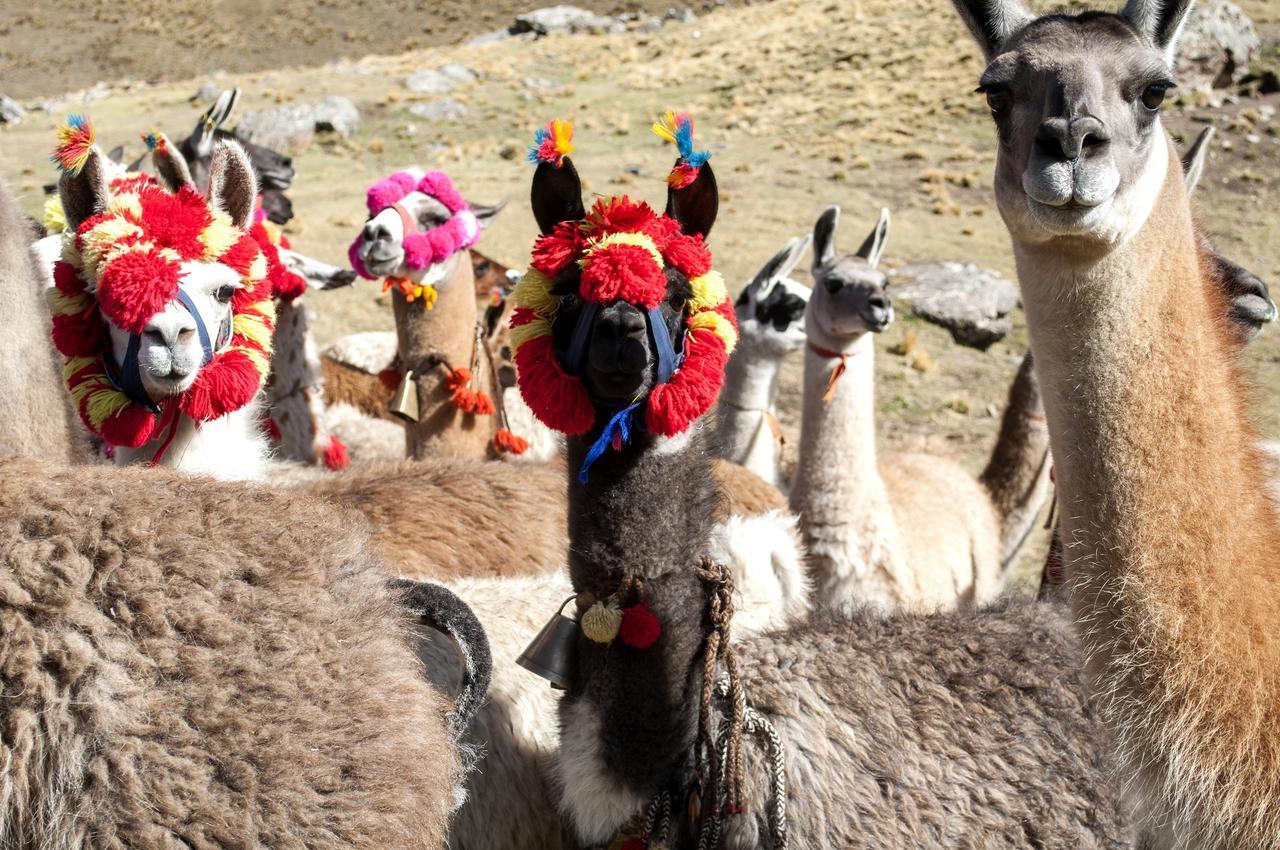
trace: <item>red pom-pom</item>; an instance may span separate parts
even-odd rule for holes
[[[540,236],[535,242],[531,256],[531,265],[538,270],[550,276],[555,276],[580,254],[586,242],[581,233],[579,222],[563,222],[555,226],[551,233]]]
[[[102,313],[117,326],[130,333],[142,333],[150,320],[176,297],[181,273],[179,265],[164,257],[154,249],[125,252],[109,262],[104,269],[97,286],[96,295]]]
[[[377,376],[380,382],[385,389],[390,392],[395,392],[398,388],[403,378],[403,373],[398,369],[394,367],[390,367],[380,371]]]
[[[170,194],[158,185],[150,185],[141,192],[141,225],[146,233],[146,238],[158,247],[174,249],[183,259],[191,260],[203,257],[205,247],[199,237],[213,219],[205,199],[192,185],[186,184],[175,194]]]
[[[56,349],[66,358],[97,355],[102,351],[104,329],[96,305],[92,305],[78,314],[62,314],[52,316],[52,339]]]
[[[181,398],[182,411],[196,421],[209,421],[220,418],[243,407],[251,401],[260,389],[262,378],[253,363],[244,352],[233,349],[221,352],[207,365],[201,369],[194,384]]]
[[[323,456],[324,465],[331,471],[337,471],[348,467],[350,463],[347,447],[338,437],[332,435]]]
[[[60,292],[65,295],[75,295],[85,291],[85,286],[76,269],[71,265],[63,260],[55,261],[53,277],[55,285]]]
[[[99,436],[110,445],[137,448],[148,442],[154,435],[156,418],[150,411],[138,404],[130,404],[119,412],[103,421]],[[85,422],[89,424],[86,417]]]
[[[623,843],[621,850],[647,850],[647,843],[645,839],[637,837],[638,838],[632,838]]]
[[[700,235],[680,235],[669,240],[662,249],[663,256],[668,265],[678,269],[690,279],[704,275],[712,269],[711,254]]]
[[[242,276],[248,274],[250,267],[261,251],[253,237],[245,233],[233,243],[223,254],[218,257],[217,261],[228,266]]]
[[[637,202],[626,196],[597,200],[587,218],[591,226],[592,233],[635,232],[645,230],[657,216],[653,209],[645,202]]]
[[[660,622],[650,609],[646,600],[624,609],[622,621],[619,630],[619,637],[626,645],[639,649],[647,648],[657,641],[662,631]]]
[[[710,409],[723,383],[728,356],[723,343],[718,336],[709,330],[700,329],[689,332],[686,343],[686,358],[668,383],[659,385],[652,390],[646,405],[645,422],[649,432],[669,437],[683,432],[697,419]]]
[[[587,433],[595,422],[595,409],[589,396],[579,379],[566,374],[556,361],[550,335],[527,340],[516,351],[515,358],[521,394],[527,404],[538,419],[550,428],[571,436]]]
[[[663,270],[647,250],[639,246],[624,244],[613,244],[596,248],[582,272],[580,290],[583,299],[605,304],[620,299],[646,309],[657,306],[665,299],[667,282]]]

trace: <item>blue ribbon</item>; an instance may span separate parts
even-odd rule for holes
[[[585,484],[589,479],[589,470],[593,463],[600,458],[610,446],[616,433],[620,434],[621,445],[626,445],[631,438],[632,420],[635,412],[643,402],[643,399],[620,410],[612,416],[597,439],[590,448],[585,458],[578,474],[578,482]]]
[[[124,359],[120,365],[118,376],[112,376],[117,388],[132,400],[148,408],[154,413],[159,413],[159,407],[148,395],[141,381],[140,368],[138,361],[142,335],[135,333],[130,335]],[[202,318],[190,296],[180,287],[177,294],[178,301],[193,317],[203,354],[202,367],[210,363],[214,355],[214,347]],[[231,322],[229,317],[219,328],[218,346],[220,349],[231,336]]]

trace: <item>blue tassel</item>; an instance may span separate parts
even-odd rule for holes
[[[594,462],[599,459],[610,446],[616,434],[620,437],[620,445],[628,444],[631,436],[632,418],[642,400],[620,410],[612,416],[602,431],[601,435],[590,448],[578,474],[578,482],[585,484],[589,479],[589,469]]]

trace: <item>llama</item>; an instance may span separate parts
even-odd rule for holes
[[[477,320],[473,269],[460,252],[474,244],[487,222],[503,208],[468,205],[443,172],[400,171],[370,187],[367,200],[370,216],[348,253],[353,267],[363,278],[384,278],[384,288],[390,290],[398,340],[398,360],[402,367],[401,394],[412,390],[412,398],[403,404],[408,455],[420,459],[432,454],[482,459],[500,451],[523,455],[529,443],[505,427],[505,406],[496,355],[490,346],[483,319]]]
[[[810,295],[809,288],[787,277],[800,261],[812,238],[807,236],[791,240],[762,267],[742,291],[734,306],[741,336],[727,368],[725,382],[717,407],[715,448],[718,455],[729,461],[740,464],[780,489],[787,486],[781,467],[782,431],[776,416],[776,401],[782,358],[804,346],[805,338],[801,320]]]
[[[729,766],[740,735],[711,735],[720,718],[699,716],[714,682],[705,680],[729,632],[723,571],[704,568],[714,495],[701,416],[712,403],[733,334],[732,314],[721,287],[715,287],[703,241],[718,205],[711,167],[685,144],[670,186],[665,216],[628,199],[599,200],[588,213],[572,161],[563,155],[540,161],[533,180],[533,207],[542,233],[513,318],[520,386],[531,408],[546,422],[569,432],[570,574],[580,614],[572,678],[560,703],[560,745],[554,767],[565,834],[580,846],[693,847],[699,845],[699,823],[724,823],[724,847],[780,847],[786,840],[804,847],[965,846],[1038,843],[1053,846],[1120,847],[1128,834],[1113,793],[1106,742],[1085,693],[1069,623],[1057,609],[1012,601],[977,612],[877,616],[859,608],[848,620],[819,616],[805,626],[740,639],[735,670],[751,710],[751,729],[774,730],[785,756],[770,763],[748,745],[750,774],[715,770],[717,743],[729,743]],[[685,338],[686,359],[673,373],[665,363],[663,339]],[[623,262],[631,271],[625,299],[608,287]],[[725,796],[716,777],[743,776],[742,797]],[[699,743],[710,747],[704,767],[694,755]],[[784,782],[756,781],[756,767]],[[688,126],[681,115],[666,125]]]
[[[921,454],[899,454],[877,458],[874,409],[874,337],[892,322],[893,311],[878,264],[888,235],[889,215],[887,209],[855,255],[840,255],[834,243],[840,208],[833,206],[823,212],[815,227],[812,273],[815,286],[805,314],[806,346],[801,447],[791,494],[791,506],[798,515],[819,597],[838,610],[847,611],[860,604],[928,608],[989,601],[1001,587],[1003,563],[1012,556],[1047,494],[1047,433],[1027,426],[1039,397],[1013,398],[1004,419],[1018,419],[1021,428],[1001,431],[1014,442],[998,445],[992,462],[1011,469],[1010,474],[990,477],[992,483],[1016,485],[1015,495],[990,491],[953,462]],[[1002,531],[1003,516],[995,511],[993,496],[1021,532]]]
[[[256,399],[267,369],[273,316],[266,262],[247,231],[253,211],[255,181],[245,153],[231,141],[216,148],[209,170],[209,201],[189,185],[173,195],[147,175],[110,177],[104,159],[93,145],[91,126],[82,121],[66,128],[57,156],[84,179],[60,182],[61,205],[67,222],[62,260],[54,267],[55,288],[50,291],[54,343],[66,361],[64,373],[74,406],[87,428],[113,448],[116,464],[180,462],[187,471],[243,479],[261,478],[269,451],[258,427]]]
[[[8,583],[0,609],[4,627],[5,772],[0,787],[0,843],[7,847],[153,846],[304,843],[317,848],[440,847],[464,770],[455,741],[484,691],[475,673],[454,708],[422,678],[410,635],[411,620],[444,625],[473,652],[468,667],[481,670],[485,655],[474,618],[439,588],[387,588],[383,568],[362,552],[362,533],[349,519],[308,501],[234,484],[180,477],[168,471],[65,465],[76,440],[29,416],[20,428],[0,430],[0,455],[39,450],[47,459],[0,459],[0,565]],[[44,326],[40,291],[28,266],[24,274],[4,277],[2,296],[17,323]],[[32,400],[32,410],[51,411],[66,403],[57,381],[8,370],[7,395]],[[63,176],[64,191],[100,210],[109,205],[100,167],[91,156],[79,173]],[[5,216],[0,257],[20,256],[28,244],[25,222]],[[0,340],[0,363],[31,359],[24,335],[13,331]],[[0,209],[10,210],[8,188],[0,181]],[[401,593],[413,616],[395,604]]]
[[[1131,0],[1120,12],[1036,17],[1017,1],[956,3],[989,63],[980,83],[999,135],[994,193],[1011,236],[1055,458],[1068,598],[1081,622],[1086,656],[1129,788],[1159,847],[1280,847],[1280,702],[1275,673],[1280,617],[1273,604],[1280,532],[1256,432],[1250,423],[1221,291],[1204,265],[1174,144],[1161,124],[1160,109],[1169,91],[1178,35],[1192,3]]]

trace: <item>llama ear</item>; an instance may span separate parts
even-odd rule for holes
[[[209,168],[209,187],[207,195],[214,207],[227,213],[236,227],[246,230],[251,226],[257,192],[256,179],[249,160],[242,147],[234,141],[222,140],[214,149]]]
[[[715,221],[718,211],[718,190],[716,178],[709,162],[698,168],[698,174],[690,184],[680,189],[668,188],[668,198],[665,212],[667,216],[679,222],[682,230],[685,234],[696,234],[707,237]]]
[[[796,266],[813,238],[807,234],[803,237],[794,237],[760,269],[749,286],[760,287],[791,272]]]
[[[533,212],[542,234],[550,233],[559,223],[580,220],[585,217],[580,178],[572,162],[568,157],[563,157],[560,167],[541,161],[536,168],[532,184],[531,201]]]
[[[475,216],[482,229],[486,229],[492,222],[495,217],[505,209],[508,201],[504,200],[495,205],[483,205],[468,203],[468,205]]]
[[[123,145],[118,145],[107,152],[107,158],[118,165],[123,162],[124,154],[124,149]]]
[[[108,199],[108,180],[103,155],[96,147],[91,149],[87,159],[78,172],[63,172],[59,182],[59,195],[67,224],[66,231],[74,233],[82,222],[105,209]]]
[[[1206,126],[1183,156],[1182,161],[1184,172],[1184,182],[1188,196],[1194,192],[1202,176],[1207,159],[1209,144],[1215,132],[1215,128],[1211,126]]]
[[[977,42],[986,60],[990,61],[998,52],[1001,45],[1010,37],[1032,21],[1034,17],[1020,0],[952,0],[955,8]]]
[[[840,215],[840,206],[832,205],[825,209],[815,224],[813,236],[813,249],[812,269],[819,269],[832,263],[837,257],[835,242],[835,235]]]
[[[1138,32],[1160,50],[1171,68],[1176,54],[1178,40],[1185,22],[1194,4],[1194,0],[1128,0],[1119,15],[1131,23]]]
[[[223,91],[215,102],[199,119],[187,143],[198,158],[206,158],[211,155],[216,138],[216,130],[230,115],[239,96],[238,89]]]
[[[861,245],[857,252],[857,256],[864,258],[873,269],[877,267],[886,244],[889,231],[890,215],[888,208],[882,208],[877,224]]]
[[[157,132],[158,142],[152,152],[154,165],[158,176],[169,189],[175,192],[184,185],[193,183],[191,172],[185,158],[177,148],[162,134]]]

